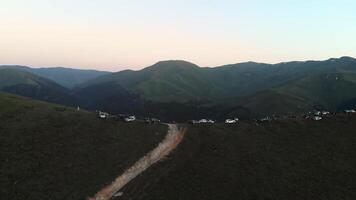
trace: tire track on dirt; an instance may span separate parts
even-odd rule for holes
[[[177,147],[179,143],[183,140],[187,128],[180,128],[175,124],[168,124],[168,132],[166,136],[162,142],[158,146],[136,162],[136,163],[124,172],[123,174],[116,178],[114,182],[101,190],[97,193],[96,193],[94,197],[87,199],[90,200],[109,200],[118,192],[128,183],[155,163],[157,162],[166,156]]]

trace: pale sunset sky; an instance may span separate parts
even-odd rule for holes
[[[356,57],[356,0],[350,0],[0,0],[0,64],[16,64],[37,67],[61,66],[78,68],[117,71],[125,69],[140,69],[161,60],[180,59],[189,61],[202,66],[215,66],[240,62],[251,61],[272,63],[296,60],[321,60],[333,57],[349,56]]]

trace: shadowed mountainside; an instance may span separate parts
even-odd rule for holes
[[[24,71],[13,69],[9,69],[0,69],[0,91],[4,91],[28,97],[35,99],[63,104],[70,105],[76,105],[76,99],[71,95],[69,90],[50,80],[41,77]]]

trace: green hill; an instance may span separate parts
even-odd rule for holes
[[[155,116],[169,120],[199,118],[203,116],[220,119],[227,115],[242,115],[246,117],[257,115],[300,113],[316,109],[324,109],[332,111],[356,107],[356,59],[349,57],[343,57],[322,61],[289,62],[274,64],[269,64],[250,62],[228,65],[212,68],[203,68],[189,62],[177,60],[163,61],[138,71],[127,70],[100,76],[80,84],[71,90],[62,88],[51,81],[45,81],[36,75],[27,73],[22,70],[16,70],[16,75],[4,69],[0,83],[10,85],[2,90],[38,99],[71,105],[77,105],[94,110],[98,109],[105,110],[115,113],[132,113],[145,116]],[[51,73],[57,71],[59,77],[63,77],[61,70],[71,73],[66,69],[54,69]],[[72,85],[79,83],[74,81]]]
[[[69,90],[50,80],[41,77],[28,72],[14,69],[7,68],[3,68],[5,69],[0,69],[0,90],[24,96],[30,97],[35,99],[64,104],[72,105],[76,102],[73,96],[71,95]]]
[[[125,88],[125,89],[139,94],[146,99],[158,102],[175,102],[198,101],[216,98],[222,91],[211,82],[202,71],[202,69],[196,65],[185,61],[163,61],[139,71],[134,71],[128,70],[104,76],[92,81],[90,81],[78,87],[79,92],[83,88],[102,83],[109,82],[114,83],[121,87]]]
[[[120,94],[115,96],[117,89],[131,95],[125,95],[124,101],[130,98],[141,105],[148,101],[154,104],[169,103],[186,104],[205,108],[210,105],[220,108],[220,113],[226,113],[228,109],[234,110],[234,107],[243,108],[253,113],[282,113],[303,112],[314,108],[335,110],[341,108],[355,106],[356,93],[352,92],[356,90],[356,60],[349,57],[344,57],[337,59],[331,59],[322,61],[291,62],[275,64],[267,64],[250,62],[211,68],[202,68],[186,61],[164,61],[139,71],[133,71],[129,70],[111,74],[86,82],[74,90],[75,94],[92,94],[85,97],[86,104],[96,105],[89,102],[96,99],[96,91],[101,90],[102,104],[110,104],[112,108],[120,107],[111,102],[121,102]],[[110,89],[106,89],[107,85],[110,85]]]
[[[248,95],[248,96],[232,98],[222,101],[216,105],[228,107],[229,112],[227,113],[231,116],[235,116],[246,117],[241,114],[241,107],[247,109],[249,112],[249,117],[259,117],[269,115],[292,115],[306,113],[315,109],[313,102],[306,99],[300,97],[282,93],[278,91],[274,90],[265,90],[252,95]],[[238,105],[237,110],[234,108]]]
[[[349,80],[346,78],[355,72],[347,73],[343,72],[343,73],[336,72],[334,73],[326,73],[314,75],[310,75],[286,85],[275,88],[275,90],[285,94],[298,97],[302,97],[306,99],[316,105],[335,110],[342,104],[356,97],[356,93],[353,92],[356,91],[356,84],[353,79]]]
[[[1,199],[24,200],[51,199],[55,200],[66,199],[84,199],[93,195],[120,173],[153,148],[161,141],[167,132],[167,127],[160,125],[147,125],[143,123],[125,123],[112,120],[101,120],[93,113],[82,110],[78,111],[72,108],[33,100],[18,96],[0,92],[0,195]]]
[[[87,70],[67,68],[60,67],[44,68],[32,68],[24,66],[12,65],[1,65],[0,69],[6,69],[4,68],[19,70],[28,72],[42,77],[53,81],[59,84],[64,87],[68,88],[72,88],[76,86],[77,85],[90,80],[96,78],[100,76],[109,74],[110,72],[101,71],[93,70]]]

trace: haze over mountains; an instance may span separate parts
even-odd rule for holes
[[[103,75],[109,74],[110,72],[101,71],[93,70],[86,70],[67,68],[62,67],[40,68],[33,68],[25,66],[15,65],[1,65],[0,69],[8,68],[29,72],[34,74],[51,80],[56,82],[64,87],[71,88],[72,88],[78,84]]]
[[[290,62],[275,64],[269,64],[249,62],[209,68],[200,67],[192,63],[184,61],[162,61],[144,69],[137,71],[127,70],[114,73],[60,68],[36,69],[21,67],[0,66],[0,89],[6,91],[38,99],[59,102],[51,97],[53,93],[66,100],[60,100],[69,105],[78,105],[90,109],[100,109],[115,113],[132,113],[140,115],[152,115],[170,119],[185,119],[203,117],[212,117],[217,118],[229,115],[241,115],[245,117],[276,114],[300,113],[315,109],[327,109],[332,111],[356,106],[356,59],[349,57],[343,57],[322,61]],[[36,92],[28,93],[25,88],[33,88],[35,84]]]

